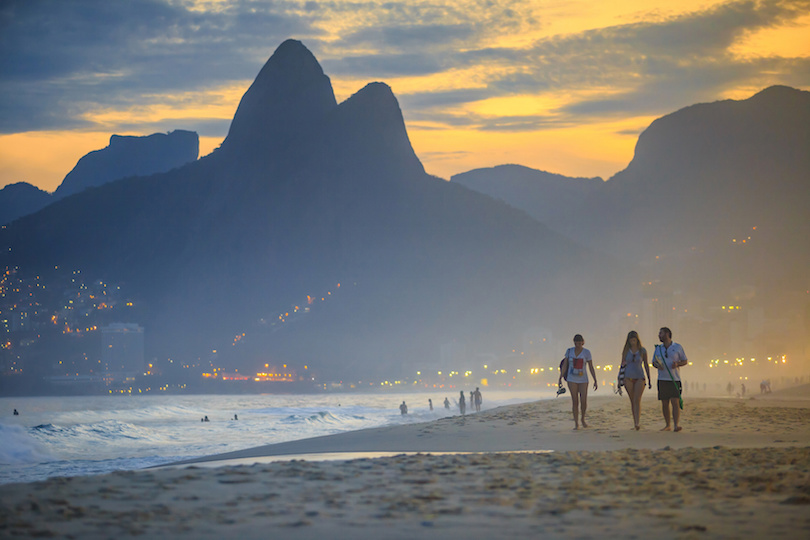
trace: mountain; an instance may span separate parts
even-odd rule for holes
[[[127,177],[144,176],[167,171],[196,160],[199,152],[199,137],[195,132],[176,130],[167,134],[157,133],[147,136],[128,136],[112,135],[109,144],[106,148],[91,152],[82,157],[53,194],[41,190],[27,183],[20,183],[7,186],[0,192],[0,224],[8,223],[20,217],[36,212],[54,201],[96,186]]]
[[[528,213],[536,219],[553,227],[553,223],[577,212],[582,202],[597,194],[603,183],[602,178],[573,178],[537,170],[519,165],[509,164],[494,167],[477,169],[452,176],[451,181],[501,200]]]
[[[30,184],[23,182],[6,185],[0,192],[0,224],[4,224],[20,217],[37,211],[51,202],[51,198],[50,194]]]
[[[128,136],[112,135],[108,146],[103,149],[91,152],[82,157],[54,192],[54,198],[59,199],[80,192],[89,187],[98,186],[117,179],[133,176],[146,176],[159,172],[164,172],[197,159],[199,152],[199,137],[194,131],[176,130],[167,134],[157,133],[147,136]]]
[[[288,40],[276,50],[242,98],[225,142],[209,156],[164,174],[106,184],[61,201],[0,231],[3,263],[48,275],[55,266],[81,269],[82,274],[121,285],[135,301],[131,316],[146,328],[149,357],[215,362],[225,368],[288,364],[308,366],[334,378],[365,377],[372,373],[414,373],[417,367],[438,365],[440,347],[447,342],[464,343],[470,352],[514,349],[530,326],[546,328],[565,343],[576,330],[602,319],[614,293],[619,296],[634,275],[611,259],[590,253],[512,207],[455,184],[427,175],[412,148],[396,98],[385,83],[371,83],[338,105],[328,79],[311,53],[298,41]],[[611,283],[610,294],[594,295]]]
[[[641,266],[641,272],[651,289],[643,294],[652,299],[660,293],[678,297],[680,306],[693,308],[692,341],[708,345],[706,354],[736,350],[745,355],[744,335],[756,336],[763,350],[784,350],[787,342],[801,341],[810,326],[807,296],[810,261],[810,213],[810,92],[775,85],[743,100],[727,100],[693,105],[659,118],[640,135],[631,164],[602,184],[583,184],[581,180],[548,177],[545,173],[508,166],[462,174],[453,179],[527,211],[552,229],[588,247]],[[720,306],[745,305],[743,319],[710,326],[707,321],[718,321]],[[563,220],[559,214],[571,206],[571,190],[584,185],[592,187],[579,192],[576,216]],[[795,346],[799,357],[806,354],[802,346]]]

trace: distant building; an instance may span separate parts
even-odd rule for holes
[[[101,328],[102,336],[102,360],[107,376],[115,380],[124,380],[144,375],[145,369],[144,346],[144,329],[137,324],[127,323],[114,323]]]

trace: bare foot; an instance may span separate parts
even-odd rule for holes
[[[666,426],[659,431],[671,431],[671,427],[668,425]]]
[[[579,428],[579,426],[578,425],[574,425],[576,426],[572,429],[574,430],[578,430]]]
[[[676,426],[674,430],[676,432],[678,432],[682,430],[682,427],[680,426]]]
[[[635,428],[636,431],[639,431],[640,430],[640,426],[638,425],[636,425]]]
[[[581,423],[583,427],[583,428],[587,428],[589,427],[587,423],[586,424],[584,417],[581,422]]]

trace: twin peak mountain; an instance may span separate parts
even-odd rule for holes
[[[219,153],[241,159],[256,160],[278,171],[278,167],[288,167],[304,158],[313,171],[323,172],[346,169],[352,160],[369,172],[394,172],[405,177],[425,172],[411,146],[397,101],[388,85],[378,82],[370,83],[343,103],[337,104],[330,80],[310,51],[300,41],[288,40],[281,44],[259,73],[239,104],[226,139],[222,143]]]
[[[146,328],[146,357],[205,359],[216,349],[221,367],[263,366],[271,357],[293,365],[299,362],[334,376],[391,372],[437,362],[441,345],[454,342],[476,350],[499,350],[521,340],[527,325],[547,325],[554,333],[583,322],[582,313],[561,314],[554,307],[594,294],[596,288],[620,290],[628,275],[503,202],[427,174],[412,148],[397,101],[387,84],[371,83],[338,105],[330,82],[313,55],[297,40],[281,43],[242,98],[225,141],[214,153],[167,173],[118,181],[65,198],[0,230],[1,263],[46,276],[56,267],[81,269],[83,275],[123,285],[137,307],[132,319]],[[281,322],[278,316],[336,289],[337,282],[343,284],[333,301],[315,303],[307,316]],[[589,275],[594,267],[601,268],[600,278]],[[236,347],[232,336],[245,334]]]

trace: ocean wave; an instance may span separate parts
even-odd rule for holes
[[[2,440],[0,447],[0,464],[5,465],[16,465],[45,462],[53,459],[51,455],[37,439],[33,437],[25,427],[17,425],[8,425],[0,424],[0,440]]]

